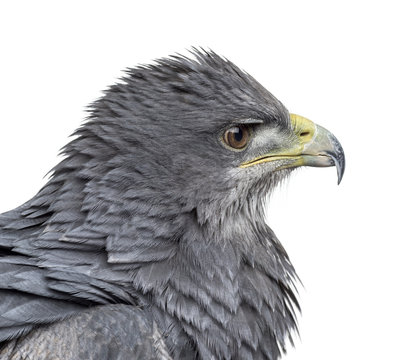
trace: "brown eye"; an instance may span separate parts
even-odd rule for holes
[[[245,126],[244,125],[240,125],[231,128],[225,131],[223,138],[225,143],[229,146],[236,149],[241,149],[245,147],[246,146],[249,139],[250,135],[249,129]]]

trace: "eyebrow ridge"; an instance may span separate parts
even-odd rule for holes
[[[245,118],[243,119],[239,119],[234,121],[234,123],[243,124],[263,124],[264,122],[264,120],[251,118]]]

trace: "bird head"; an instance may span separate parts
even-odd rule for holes
[[[339,182],[342,178],[345,164],[342,147],[331,133],[306,118],[289,113],[283,105],[254,79],[229,61],[211,52],[194,51],[194,59],[178,56],[162,59],[151,65],[129,69],[127,74],[120,83],[109,88],[103,97],[93,104],[90,121],[77,133],[81,136],[88,131],[94,134],[82,136],[89,142],[80,148],[96,149],[96,156],[105,160],[110,170],[103,181],[115,183],[126,191],[139,191],[142,198],[155,205],[165,204],[164,212],[172,206],[184,211],[197,210],[199,222],[204,223],[233,214],[246,202],[264,198],[274,186],[294,169],[301,166],[337,166]]]

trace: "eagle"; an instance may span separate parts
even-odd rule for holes
[[[34,197],[19,207],[0,215],[0,359],[24,359],[279,359],[297,329],[295,312],[300,311],[295,284],[297,276],[285,250],[265,220],[266,204],[272,189],[299,166],[321,167],[336,166],[339,184],[345,169],[344,152],[338,140],[326,129],[301,116],[289,113],[285,106],[251,76],[227,59],[209,50],[193,49],[189,55],[174,55],[126,70],[124,76],[88,108],[88,117],[62,150],[63,160],[53,168],[48,181]]]

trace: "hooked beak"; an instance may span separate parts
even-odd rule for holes
[[[336,166],[338,179],[338,184],[341,182],[345,168],[345,159],[344,152],[341,145],[334,135],[324,128],[301,116],[294,114],[290,114],[290,118],[294,134],[296,138],[292,147],[281,150],[272,151],[252,160],[245,162],[240,166],[244,168],[261,163],[279,160],[285,160],[279,169],[303,166],[322,167]]]

